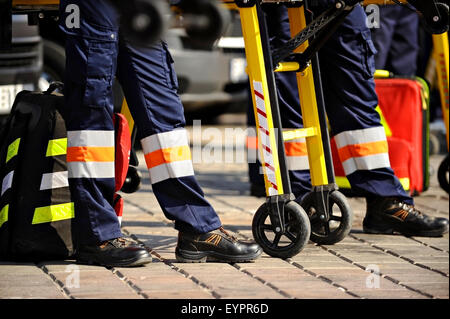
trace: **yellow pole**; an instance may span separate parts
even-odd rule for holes
[[[266,72],[258,18],[256,5],[252,7],[239,9],[245,46],[248,67],[247,68],[250,80],[251,92],[257,129],[258,141],[258,148],[260,152],[262,165],[264,172],[264,176],[267,196],[280,195],[284,193],[279,163],[275,130],[273,125],[273,121],[269,96],[269,91]]]
[[[60,1],[58,0],[13,0],[12,3],[12,5],[13,7],[19,5],[38,5],[36,6],[45,5],[59,5]]]
[[[448,32],[436,35],[433,35],[433,48],[434,58],[436,62],[437,75],[441,101],[443,116],[446,127],[446,132],[447,148],[449,148],[449,45]]]
[[[297,73],[297,80],[304,128],[316,128],[317,135],[306,137],[306,141],[309,161],[312,186],[328,185],[328,180],[322,138],[320,130],[320,122],[318,112],[312,67],[310,66],[302,72]],[[298,8],[289,8],[288,11],[291,31],[291,35],[295,35],[306,27],[306,22],[304,12],[304,7]],[[309,44],[306,42],[295,51],[299,53],[304,51]]]

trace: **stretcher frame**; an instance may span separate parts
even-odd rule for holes
[[[319,243],[333,244],[345,238],[352,226],[353,213],[344,196],[339,193],[334,177],[329,139],[326,122],[326,117],[317,52],[319,46],[324,44],[329,35],[323,36],[310,47],[308,38],[319,32],[306,21],[305,10],[306,4],[289,2],[288,13],[292,39],[286,44],[287,50],[271,50],[265,18],[259,2],[223,1],[229,8],[239,10],[247,60],[247,72],[249,76],[260,158],[263,170],[267,200],[255,214],[252,227],[254,238],[267,254],[275,257],[288,258],[298,254],[310,239]],[[305,197],[309,199],[310,206],[314,206],[316,221],[324,231],[324,236],[316,233],[312,216],[305,211],[305,205],[297,206],[291,188],[284,146],[284,142],[305,137],[311,178],[312,192]],[[275,81],[274,72],[289,72],[295,71],[296,75],[303,121],[303,128],[285,131],[282,126]],[[334,30],[344,18],[340,16],[343,10],[351,11],[355,4],[351,8],[346,6],[331,8],[321,18],[323,32]],[[330,198],[337,198],[342,215],[339,220],[340,226],[331,232],[329,225],[332,217]],[[282,62],[283,58],[292,53],[297,53],[299,58],[296,62]],[[288,239],[288,244],[279,244],[283,235]],[[295,228],[290,223],[295,222]]]

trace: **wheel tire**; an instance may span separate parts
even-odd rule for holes
[[[449,183],[449,155],[447,155],[441,163],[438,170],[438,180],[440,185],[442,189],[449,193],[450,188]]]
[[[426,30],[432,34],[441,34],[448,31],[449,27],[448,23],[449,11],[449,7],[447,4],[443,3],[437,2],[436,7],[442,19],[441,19],[437,22],[433,21],[430,16],[428,20],[425,20],[424,26]]]
[[[114,2],[121,14],[120,24],[126,39],[132,43],[146,47],[160,40],[168,28],[169,22],[167,17],[170,13],[170,9],[165,1],[139,0],[131,0],[127,2],[117,1]]]
[[[197,21],[204,19],[207,21],[206,25],[198,26],[200,25],[190,25],[186,26],[186,34],[189,36],[192,43],[196,48],[207,48],[212,47],[213,43],[223,35],[229,25],[231,20],[231,16],[228,10],[222,8],[220,4],[213,0],[196,0],[186,13],[197,15]]]
[[[129,166],[127,173],[127,175],[123,185],[121,189],[122,192],[127,193],[133,193],[139,190],[141,182],[141,175],[139,171],[134,167],[133,166]]]
[[[301,204],[310,219],[311,225],[311,241],[312,241],[318,244],[324,244],[329,245],[334,244],[342,240],[347,236],[351,229],[353,221],[353,212],[346,197],[340,191],[334,191],[329,194],[329,209],[330,219],[325,222],[321,220],[316,214],[316,205],[314,193],[310,193],[303,199]],[[333,215],[333,205],[337,205],[341,213],[341,216],[337,216]],[[330,225],[331,221],[335,222],[339,222],[339,225],[331,230]],[[328,228],[329,232],[326,231]]]
[[[298,254],[305,246],[308,242],[311,231],[309,219],[302,207],[297,202],[291,201],[286,204],[284,209],[285,213],[287,233],[289,233],[290,238],[283,234],[274,245],[277,235],[274,235],[274,239],[272,240],[267,236],[267,232],[275,234],[275,232],[272,225],[266,224],[266,220],[270,220],[267,204],[263,204],[257,211],[253,219],[252,227],[253,235],[256,241],[268,255],[284,259],[292,257]],[[290,244],[283,246],[279,246],[279,242],[283,236],[289,240]]]

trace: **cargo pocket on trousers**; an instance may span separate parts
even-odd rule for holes
[[[102,108],[106,106],[109,93],[110,95],[112,89],[114,48],[115,43],[109,43],[92,41],[88,49],[87,56],[87,73],[85,91],[83,101],[83,105],[95,108]]]
[[[166,75],[168,84],[171,89],[179,90],[178,89],[178,81],[176,73],[174,67],[174,61],[172,56],[169,50],[166,42],[162,41],[163,53],[164,54],[165,54],[164,58],[165,62],[164,68],[166,69]]]
[[[369,30],[365,30],[361,32],[361,39],[363,46],[362,62],[364,71],[364,74],[367,79],[369,79],[373,77],[375,70],[375,55],[377,51],[373,42],[371,38],[371,31]]]

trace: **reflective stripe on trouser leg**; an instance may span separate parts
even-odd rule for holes
[[[286,155],[287,165],[289,172],[291,183],[292,190],[296,198],[300,199],[308,193],[311,189],[310,173],[310,169],[307,150],[305,138],[300,138],[288,141],[285,141],[285,151]]]
[[[81,238],[81,244],[85,240],[89,242],[106,240],[121,236],[119,223],[115,212],[112,206],[115,182],[114,149],[114,131],[110,130],[81,130],[79,131],[68,131],[67,160],[69,181],[75,204],[76,216],[81,215],[77,222],[81,228],[84,224],[87,235],[92,228],[92,234],[93,238]]]
[[[193,165],[192,165],[190,148],[188,143],[187,134],[183,128],[172,131],[153,135],[143,139],[142,144],[145,156],[146,163],[149,170],[151,183],[154,184],[172,178],[176,178],[194,175]]]
[[[343,166],[346,175],[349,175],[358,170],[371,170],[381,168],[389,168],[390,166],[388,150],[388,146],[384,129],[382,126],[365,129],[341,132],[334,137],[336,142],[337,147],[340,160]]]
[[[354,190],[358,192],[362,191],[366,195],[371,195],[391,197],[401,197],[405,193],[400,183],[394,174],[390,166],[388,145],[385,134],[385,129],[381,126],[357,130],[341,132],[334,137],[338,151],[338,155],[344,169],[344,171]],[[405,196],[404,200],[409,200]]]
[[[203,192],[195,179],[188,138],[186,130],[181,128],[172,131],[151,135],[141,140],[146,163],[149,172],[153,190],[165,214],[169,219],[176,220],[176,225],[179,230],[200,232],[203,233],[217,228],[221,225],[216,213],[210,205],[204,198]]]

